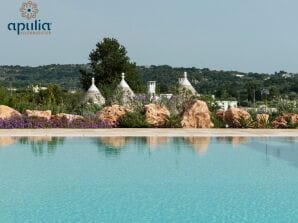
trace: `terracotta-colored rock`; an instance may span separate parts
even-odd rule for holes
[[[145,117],[147,122],[151,125],[157,127],[163,126],[167,121],[170,115],[170,114],[169,110],[165,107],[158,104],[152,104],[145,105]]]
[[[267,114],[258,114],[256,115],[257,127],[260,128],[264,128],[268,123],[269,119],[269,115]]]
[[[72,121],[80,119],[83,120],[84,118],[83,116],[71,114],[61,113],[58,114],[54,116],[51,117],[54,118],[63,119],[63,118],[67,120],[68,122],[72,122]]]
[[[207,105],[204,101],[198,100],[196,100],[196,101],[188,106],[184,111],[182,117],[181,126],[184,128],[211,128],[215,125],[211,122],[210,112]]]
[[[251,117],[249,113],[246,111],[239,108],[229,108],[225,113],[224,117],[225,123],[229,125],[229,127],[237,128],[241,128],[242,127],[241,122],[241,120],[249,122],[251,121]]]
[[[111,125],[116,125],[116,124],[120,117],[124,115],[125,113],[130,111],[129,109],[123,106],[117,105],[111,105],[113,106],[108,106],[103,108],[103,109],[96,113],[96,115],[100,121],[106,122],[107,124],[113,126]]]
[[[298,114],[294,114],[290,113],[291,114],[284,114],[280,116],[277,117],[272,123],[272,127],[275,128],[288,128],[290,127],[289,124],[293,124],[294,125],[298,124]]]
[[[17,111],[9,107],[4,105],[0,105],[0,119],[8,119],[14,117],[21,117],[21,114]]]
[[[51,111],[49,110],[45,111],[33,110],[26,110],[25,112],[28,117],[32,117],[43,118],[47,120],[50,120],[51,118]]]

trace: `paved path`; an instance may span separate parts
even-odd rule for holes
[[[153,136],[170,137],[193,137],[191,136],[204,137],[206,136],[211,137],[231,137],[235,136],[252,137],[298,137],[298,129],[130,129],[122,129],[119,128],[115,129],[7,129],[0,129],[0,137],[24,137],[28,136],[35,137],[33,136],[40,137],[48,136],[59,137],[106,137],[125,136],[130,137],[134,136],[139,137]]]

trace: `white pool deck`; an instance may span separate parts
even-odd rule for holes
[[[120,137],[147,137],[151,136],[158,137],[235,137],[239,136],[246,137],[298,137],[298,129],[147,129],[132,129],[116,128],[114,129],[0,129],[0,137],[43,137],[47,136],[56,137]]]

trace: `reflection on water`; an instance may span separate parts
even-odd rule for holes
[[[159,150],[173,148],[177,153],[186,148],[193,150],[199,155],[206,154],[211,147],[216,143],[216,145],[221,144],[227,144],[232,145],[233,148],[240,148],[240,145],[245,145],[241,148],[250,148],[265,153],[267,161],[269,156],[272,156],[286,160],[298,166],[298,138],[294,137],[275,138],[265,137],[252,138],[244,137],[182,137],[184,138],[176,137],[101,137],[99,138],[84,138],[85,142],[81,145],[84,147],[95,143],[98,152],[103,154],[108,157],[116,157],[130,149],[134,149],[143,152],[157,151]],[[20,138],[6,137],[0,137],[0,148],[11,148],[16,143],[30,145],[33,154],[40,155],[47,153],[53,154],[63,143],[69,144],[67,138],[55,137],[24,137]]]
[[[296,166],[298,166],[298,138],[292,137],[286,137],[284,138],[262,138],[262,140],[258,138],[254,138],[248,146],[248,148],[264,153],[264,155],[266,159],[266,161],[270,163],[270,157],[274,157],[285,160],[286,161],[291,163]]]
[[[210,138],[211,137],[184,137],[184,142],[185,142],[189,145],[199,154],[204,154],[208,149]]]
[[[113,157],[118,155],[121,153],[121,149],[125,146],[127,139],[128,138],[122,137],[100,137],[94,139],[96,144],[98,148],[98,152],[105,152],[103,153],[107,156],[111,156]]]
[[[126,138],[124,137],[101,137],[103,138],[98,138],[98,139],[102,144],[115,149],[119,149],[123,148],[126,142]]]
[[[3,148],[7,147],[8,146],[15,143],[16,140],[14,138],[10,137],[1,137],[0,140],[0,149]]]
[[[44,154],[45,150],[46,150],[47,153],[54,153],[58,146],[63,144],[65,138],[59,137],[23,137],[18,139],[19,143],[22,144],[31,145],[32,152],[36,155],[40,155]]]
[[[166,144],[169,143],[169,137],[157,137],[153,136],[155,137],[146,137],[146,143],[149,148],[149,149],[154,150],[154,149],[158,149],[160,145]]]
[[[228,143],[234,146],[236,146],[249,142],[249,139],[251,138],[245,137],[216,137],[216,140],[219,142],[223,142]]]

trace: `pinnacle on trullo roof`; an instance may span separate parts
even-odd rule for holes
[[[180,88],[183,88],[188,90],[191,91],[192,94],[196,95],[197,93],[197,92],[194,88],[189,81],[187,77],[187,72],[184,72],[183,78],[179,78],[179,84]]]
[[[121,81],[117,87],[123,91],[123,97],[127,98],[131,98],[130,99],[136,95],[134,93],[128,84],[125,80],[125,73],[122,73],[121,76],[122,80],[121,78]]]
[[[92,78],[92,83],[86,94],[85,99],[84,101],[86,102],[90,102],[96,104],[101,105],[105,104],[105,99],[102,95],[98,88],[97,88],[95,84],[95,80],[96,79]]]

